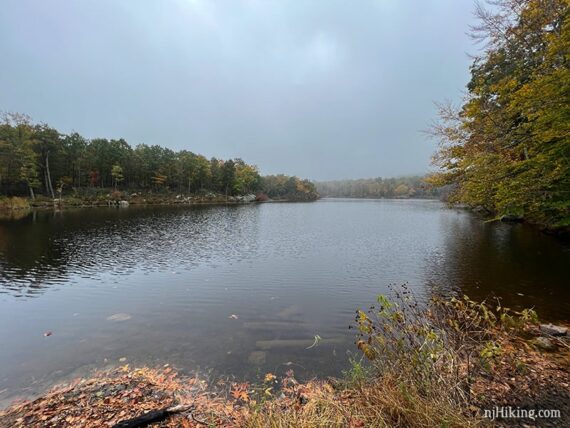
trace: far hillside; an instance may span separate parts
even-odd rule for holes
[[[436,188],[426,183],[423,176],[408,176],[408,177],[356,179],[315,182],[320,197],[356,198],[414,198],[437,199],[442,198],[445,193],[445,189],[440,188]]]

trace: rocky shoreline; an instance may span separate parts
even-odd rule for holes
[[[135,192],[128,194],[123,193],[117,194],[111,193],[80,197],[71,195],[53,199],[45,197],[38,197],[34,199],[18,197],[1,198],[0,203],[0,211],[15,211],[35,209],[49,209],[99,207],[116,207],[123,208],[133,205],[139,206],[150,205],[216,205],[282,202],[311,202],[318,198],[305,199],[293,197],[276,199],[272,199],[263,194],[229,195],[224,195],[212,193],[206,193],[202,195],[191,195],[168,193],[149,193]]]

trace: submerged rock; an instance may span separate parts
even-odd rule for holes
[[[107,318],[108,321],[119,322],[125,321],[130,319],[131,317],[131,315],[124,313],[116,313],[118,314],[114,314],[108,317]]]
[[[540,331],[544,334],[550,335],[553,336],[566,336],[568,333],[568,328],[551,324],[541,324],[540,327]]]
[[[266,361],[267,352],[263,351],[252,351],[248,357],[248,361],[250,364],[257,365],[261,365],[265,363]]]

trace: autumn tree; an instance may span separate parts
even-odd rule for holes
[[[260,176],[258,171],[256,167],[251,165],[246,164],[243,160],[239,159],[235,159],[235,178],[233,188],[234,192],[238,194],[244,194],[254,192],[259,188],[260,182]]]
[[[482,207],[497,215],[514,214],[523,216],[531,222],[540,223],[554,228],[570,226],[570,6],[567,0],[496,0],[491,9],[477,8],[479,24],[472,29],[472,36],[484,45],[484,51],[473,60],[467,95],[461,107],[455,108],[449,104],[439,105],[439,122],[434,125],[431,133],[440,139],[440,148],[433,161],[441,170],[430,179],[434,184],[453,184],[452,200]]]

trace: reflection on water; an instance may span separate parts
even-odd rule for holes
[[[0,219],[0,363],[0,402],[18,394],[31,394],[53,381],[87,367],[100,367],[125,358],[132,364],[170,363],[186,369],[203,369],[250,379],[268,371],[279,373],[293,367],[298,376],[336,375],[346,366],[347,350],[353,350],[353,337],[348,328],[356,308],[367,306],[390,284],[406,282],[419,293],[430,292],[434,286],[448,290],[460,288],[478,300],[493,295],[501,296],[510,307],[535,306],[542,315],[553,319],[568,318],[570,305],[567,269],[570,252],[562,243],[522,225],[486,224],[466,212],[449,210],[436,201],[326,200],[307,204],[271,204],[219,207],[140,207],[31,212],[22,218]],[[306,350],[316,334],[324,339],[320,345]],[[52,336],[43,337],[46,330],[54,331]]]
[[[426,264],[427,278],[432,283],[457,288],[477,301],[500,296],[503,305],[518,310],[531,307],[536,308],[541,318],[556,320],[570,319],[570,278],[568,264],[570,260],[570,246],[531,227],[519,224],[513,225],[501,223],[485,223],[472,216],[460,216],[453,218],[442,218],[442,228],[446,230],[444,241],[440,251],[432,253]]]
[[[215,257],[223,259],[233,258],[244,259],[251,251],[251,245],[255,245],[256,210],[244,208],[239,210],[219,210],[204,208],[185,210],[161,207],[152,209],[138,208],[123,210],[102,208],[98,209],[51,212],[34,212],[17,222],[0,222],[0,268],[0,283],[5,287],[0,292],[11,292],[15,295],[32,297],[47,288],[73,280],[74,275],[83,278],[92,278],[100,274],[125,275],[133,273],[135,269],[150,272],[174,267],[186,269],[197,263],[207,263]],[[240,245],[233,245],[235,240],[239,240]]]

